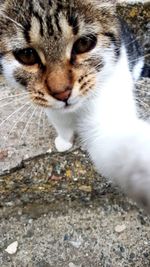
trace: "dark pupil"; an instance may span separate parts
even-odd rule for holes
[[[33,49],[32,48],[28,48],[26,49],[18,50],[14,51],[14,55],[19,62],[26,65],[33,65],[37,63],[38,63],[39,59],[37,52]]]
[[[73,52],[77,54],[88,52],[94,48],[96,44],[97,40],[96,36],[90,35],[89,36],[83,37],[82,36],[79,40],[78,39],[75,43],[73,47]]]

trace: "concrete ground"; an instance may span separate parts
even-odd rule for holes
[[[105,178],[99,176],[95,171],[86,154],[76,145],[73,150],[67,153],[57,153],[53,147],[54,137],[55,134],[45,119],[44,135],[42,128],[40,130],[37,122],[38,112],[25,134],[25,137],[20,142],[21,129],[25,127],[26,119],[22,119],[18,124],[15,131],[9,135],[14,120],[10,119],[1,126],[1,173],[5,174],[0,177],[0,203],[1,207],[0,212],[0,266],[5,267],[13,266],[54,267],[73,267],[77,266],[88,267],[106,267],[133,266],[146,267],[150,266],[150,255],[149,251],[150,237],[149,231],[150,223],[149,217],[133,203],[129,200],[109,183]],[[138,103],[140,102],[139,109],[142,117],[149,118],[150,97],[149,99],[150,85],[149,80],[145,79],[137,84],[136,94]],[[19,100],[8,106],[1,108],[1,119],[5,117],[8,110],[9,115],[11,106],[14,111],[19,104]],[[14,241],[18,241],[18,247],[16,253],[12,255],[5,251],[8,245],[12,244]],[[11,92],[1,79],[1,95],[16,94],[16,91]],[[9,134],[8,140],[6,139]]]
[[[73,150],[67,153],[57,153],[53,145],[55,133],[49,124],[41,109],[34,110],[34,107],[28,105],[24,106],[28,99],[21,91],[9,88],[1,76],[0,81],[0,266],[5,267],[124,267],[150,267],[150,261],[150,218],[137,206],[117,189],[112,186],[107,180],[96,173],[87,155],[79,146],[77,141]],[[145,120],[150,118],[150,84],[149,79],[138,81],[135,92],[140,114]],[[19,242],[15,252],[11,255],[8,248],[15,241]],[[16,94],[21,96],[15,97]]]

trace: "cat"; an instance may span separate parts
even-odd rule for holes
[[[150,210],[150,125],[139,119],[134,98],[134,84],[139,78],[143,69],[144,63],[141,50],[137,43],[133,42],[133,38],[126,24],[119,19],[116,14],[116,1],[108,0],[83,0],[6,0],[0,2],[0,63],[3,74],[12,85],[25,87],[34,103],[45,108],[48,118],[55,128],[58,136],[55,140],[56,149],[61,152],[68,150],[72,147],[75,131],[80,137],[82,142],[99,173],[109,178],[123,189],[129,195]]]

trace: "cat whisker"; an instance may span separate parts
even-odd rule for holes
[[[32,119],[35,114],[35,113],[38,108],[39,107],[35,107],[33,111],[26,124],[21,136],[19,142],[20,143],[23,138],[25,135],[25,134],[27,131]]]
[[[150,114],[147,112],[142,112],[144,111],[140,112],[139,110],[139,118],[146,120],[146,121],[150,122]]]
[[[39,114],[38,127],[38,146],[39,146],[40,132],[40,124],[41,122],[42,116],[44,109],[45,108],[41,108],[40,114]]]
[[[42,126],[43,130],[44,141],[45,143],[46,138],[46,115],[44,111],[43,113],[43,123],[42,124],[43,128]]]
[[[144,59],[150,56],[150,53],[149,53],[145,55],[144,55],[133,60],[129,61],[129,63],[133,63],[140,60],[140,59]]]
[[[93,134],[93,139],[96,141],[97,138],[99,141],[100,136],[101,138],[105,137],[105,135],[101,135],[97,136],[97,134],[95,130],[93,130],[92,136]],[[90,138],[90,136],[86,138],[84,137],[84,139],[80,140],[81,147],[82,146],[83,146],[89,142]],[[85,131],[85,134],[83,130],[82,133],[84,136],[87,136],[86,133]]]
[[[148,90],[143,88],[142,89],[142,90],[141,89],[141,88],[136,87],[135,91],[136,89],[136,91],[143,91],[148,92]],[[135,84],[137,85],[141,85],[142,84],[142,80],[139,80],[138,82],[137,80]]]
[[[25,95],[29,95],[29,92],[27,93],[18,94],[14,95],[5,97],[0,99],[0,101],[7,100],[7,99],[19,97]]]
[[[5,104],[0,106],[0,108],[2,108],[11,104],[14,103],[14,102],[20,100],[18,101],[26,99],[28,96],[26,96],[19,99],[16,99]]]
[[[136,38],[132,41],[128,43],[125,43],[126,48],[127,47],[136,42],[142,37],[140,36],[136,36],[138,37],[134,37]]]
[[[5,18],[12,22],[17,26],[18,26],[24,30],[24,27],[19,23],[14,20],[2,12],[0,12],[0,15]]]
[[[138,104],[145,107],[150,108],[150,105],[142,100],[143,99],[140,99],[136,97],[135,99]]]
[[[147,96],[150,96],[150,91],[148,91],[142,88],[143,89],[136,89],[133,91],[137,94],[140,94],[138,93],[143,94]]]
[[[7,121],[21,110],[25,107],[25,106],[30,104],[30,102],[26,102],[23,106],[20,107],[12,113],[5,119],[0,123],[0,127]]]
[[[6,142],[8,140],[12,132],[13,132],[17,125],[22,119],[25,115],[32,107],[32,105],[31,105],[22,113],[21,117],[19,117],[17,121],[13,124],[13,126],[9,132],[7,137]]]

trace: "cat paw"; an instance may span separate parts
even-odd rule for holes
[[[69,142],[68,142],[59,136],[55,139],[55,146],[57,150],[57,151],[62,152],[64,152],[71,149],[73,145],[73,143]]]

